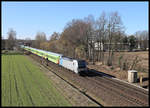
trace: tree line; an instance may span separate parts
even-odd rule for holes
[[[107,48],[108,55],[107,61],[107,65],[111,66],[114,57],[114,53],[120,48],[122,43],[123,47],[126,45],[130,46],[127,48],[131,51],[134,49],[142,46],[143,50],[147,50],[145,49],[150,46],[148,46],[149,42],[148,33],[147,31],[138,31],[134,34],[129,36],[125,34],[125,27],[118,12],[112,12],[107,14],[104,12],[102,12],[98,19],[94,19],[93,15],[90,15],[82,19],[73,19],[67,23],[62,32],[62,33],[55,32],[48,38],[50,39],[46,39],[46,34],[43,32],[38,32],[36,35],[34,40],[29,39],[31,38],[26,38],[25,41],[32,47],[45,50],[63,54],[67,56],[75,58],[84,59],[95,62],[95,61],[99,61],[103,62],[105,58],[103,58]],[[8,39],[6,43],[7,48],[10,49],[15,45],[16,39],[16,32],[11,29],[8,33]],[[94,47],[97,46],[97,49]],[[3,45],[4,47],[4,43],[3,41]]]

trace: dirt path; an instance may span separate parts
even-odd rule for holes
[[[98,105],[87,97],[74,88],[70,85],[68,84],[53,73],[51,72],[39,63],[35,61],[30,57],[29,56],[27,57],[33,61],[33,63],[34,63],[40,67],[40,68],[45,74],[54,84],[55,85],[56,85],[55,87],[60,91],[62,95],[64,95],[65,98],[74,106],[100,106]]]

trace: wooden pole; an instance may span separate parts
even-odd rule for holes
[[[142,74],[140,77],[140,86],[142,86],[143,76]]]

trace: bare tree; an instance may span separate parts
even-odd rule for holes
[[[88,15],[88,17],[85,17],[84,20],[87,25],[86,29],[87,28],[86,30],[85,39],[86,56],[87,59],[95,61],[94,60],[94,46],[95,48],[94,44],[95,46],[94,37],[95,22],[93,15]]]
[[[118,12],[113,12],[111,13],[110,14],[108,20],[108,26],[107,30],[108,28],[108,33],[109,47],[108,46],[109,50],[109,54],[108,58],[107,65],[111,66],[112,64],[113,57],[114,53],[115,45],[112,44],[113,41],[116,40],[116,36],[120,34],[117,33],[120,33],[122,31],[123,27],[122,23],[121,18],[118,14]]]
[[[40,48],[40,45],[41,43],[46,41],[46,34],[43,32],[38,32],[36,35],[34,45],[34,47],[39,48]]]
[[[97,40],[98,44],[98,57],[97,55],[98,59],[96,60],[101,61],[103,62],[102,58],[103,60],[104,57],[104,48],[101,47],[104,46],[106,33],[107,21],[105,12],[103,12],[97,21],[97,24],[98,28],[97,26],[98,32]]]
[[[136,33],[135,31],[135,36],[137,40],[137,43],[138,49],[141,49],[142,43],[141,31],[137,31]]]
[[[59,40],[60,36],[60,34],[56,32],[54,32],[50,37],[50,41],[52,41]]]
[[[145,30],[141,32],[142,44],[144,50],[146,50],[146,49],[148,46],[148,40],[147,42],[148,38],[148,32]]]
[[[13,48],[16,44],[16,30],[15,32],[12,28],[8,30],[10,31],[7,32],[8,36],[8,38],[6,42],[6,47],[11,50],[13,50]]]
[[[73,57],[75,57],[78,50],[75,49],[78,48],[76,49],[80,48],[83,45],[84,46],[82,51],[86,51],[87,48],[85,46],[86,42],[86,38],[85,38],[87,34],[87,31],[88,23],[82,20],[78,19],[77,20],[73,20],[67,24],[62,33],[60,39],[61,40],[63,45],[65,46],[65,50],[69,50],[69,52],[65,52],[69,55]],[[82,54],[84,54],[83,52]]]
[[[145,29],[144,31],[139,31],[135,32],[135,35],[138,41],[138,48],[146,50],[147,47],[148,49],[148,33]]]
[[[31,46],[32,42],[31,38],[27,37],[26,39],[25,37],[25,41],[28,46]]]

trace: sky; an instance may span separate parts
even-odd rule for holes
[[[18,38],[16,39],[24,39],[28,37],[31,39],[35,39],[36,33],[39,32],[44,32],[46,35],[47,39],[49,39],[53,32],[57,32],[61,33],[68,22],[69,22],[73,19],[83,19],[89,15],[93,15],[95,20],[97,20],[103,11],[107,14],[117,11],[121,17],[122,22],[125,27],[125,32],[127,35],[131,35],[140,30],[148,30],[148,16],[149,18],[148,9],[148,2],[80,2],[49,2],[9,2],[11,1],[5,2],[3,0],[1,9],[2,17],[2,37],[6,39],[8,37],[7,33],[10,28],[13,28],[17,33],[16,37]]]

